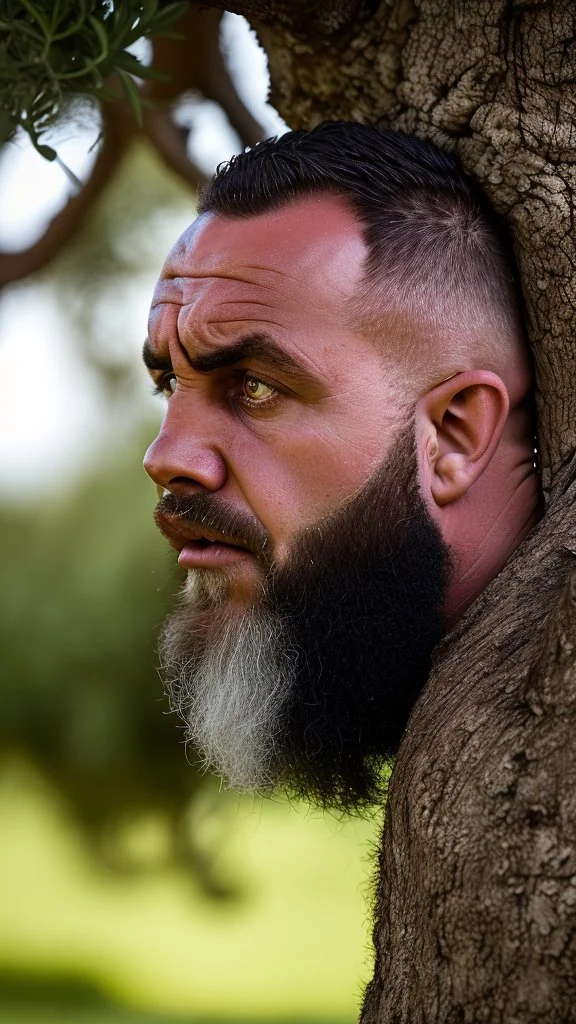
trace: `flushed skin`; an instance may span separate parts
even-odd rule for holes
[[[421,340],[431,353],[423,374],[409,375],[403,369],[402,335],[422,328],[405,314],[402,330],[370,338],[351,322],[347,307],[362,278],[365,247],[359,223],[342,200],[323,194],[297,200],[260,216],[236,220],[205,213],[180,239],[167,259],[155,292],[150,316],[148,362],[154,379],[170,396],[162,429],[146,455],[146,470],[159,486],[175,495],[210,492],[262,527],[269,538],[272,557],[281,564],[297,531],[337,507],[361,487],[392,450],[400,431],[413,419],[422,496],[450,551],[452,565],[444,612],[449,627],[493,577],[539,517],[540,501],[529,426],[530,371],[518,348],[500,353],[494,342],[475,348],[442,344],[432,331]],[[253,600],[260,569],[249,551],[222,547],[205,556],[183,548],[180,560],[184,568],[220,558],[231,602],[244,606]],[[246,337],[255,339],[270,338],[285,357],[255,344],[231,365],[217,365],[214,359]],[[394,322],[405,312],[396,310]]]

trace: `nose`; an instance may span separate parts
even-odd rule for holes
[[[214,492],[223,487],[227,479],[227,468],[223,456],[211,440],[198,436],[190,429],[178,429],[178,423],[171,423],[169,415],[167,415],[159,433],[148,449],[144,458],[144,468],[153,481],[159,486],[174,493],[182,493],[191,487],[200,488]]]

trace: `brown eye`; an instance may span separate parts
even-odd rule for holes
[[[265,404],[275,397],[276,393],[276,389],[251,374],[246,374],[243,380],[243,388],[244,396],[254,403],[260,403]]]

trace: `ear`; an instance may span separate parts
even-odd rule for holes
[[[423,487],[439,507],[455,501],[465,494],[481,475],[491,460],[498,445],[509,410],[508,392],[502,380],[493,372],[481,370],[472,370],[457,374],[428,391],[416,404],[416,429]]]

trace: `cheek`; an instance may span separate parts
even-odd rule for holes
[[[247,503],[271,536],[278,555],[291,540],[295,532],[317,520],[337,507],[363,485],[381,463],[386,453],[386,446],[376,431],[371,438],[365,431],[359,431],[357,437],[349,434],[345,439],[337,431],[322,435],[312,434],[298,438],[293,436],[277,443],[273,450],[263,445],[260,453],[254,451],[252,459],[236,465],[235,475]]]

